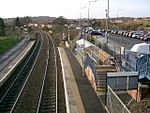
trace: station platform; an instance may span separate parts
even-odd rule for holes
[[[60,56],[62,67],[63,76],[64,82],[64,86],[66,103],[66,107],[67,113],[107,113],[107,112],[99,99],[97,95],[92,87],[90,83],[86,77],[87,76],[83,76],[82,72],[82,68],[80,64],[69,48],[58,48]]]
[[[29,41],[25,38],[23,39],[17,44],[8,50],[6,50],[8,51],[2,54],[0,54],[0,73],[2,69],[3,71],[3,67],[4,68],[18,55],[27,45]]]
[[[20,45],[16,48],[20,50],[15,50],[17,51],[10,50],[14,52],[13,56],[13,60],[12,58],[11,54],[12,55],[11,53],[9,57],[9,55],[7,55],[8,59],[7,57],[4,62],[2,62],[0,66],[3,67],[0,71],[0,88],[9,77],[12,73],[13,71],[20,63],[24,58],[29,51],[33,45],[35,41],[31,41],[27,42],[24,46],[21,44],[23,46],[20,46]],[[3,59],[2,57],[1,59]]]

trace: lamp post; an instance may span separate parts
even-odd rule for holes
[[[109,0],[108,0],[107,9],[105,9],[106,13],[106,30],[105,35],[107,45],[108,43],[108,35],[109,23]]]
[[[79,25],[81,28],[81,20],[82,16],[81,13],[82,9],[85,9],[87,7],[83,6],[85,7],[81,7],[80,9],[79,20],[80,18]]]
[[[70,26],[67,27],[68,37],[68,41],[70,41],[70,30],[69,32]]]
[[[117,16],[118,19],[119,17],[119,13],[124,10],[122,9],[118,9]],[[120,17],[121,17],[121,16],[120,15]]]
[[[105,34],[106,42],[108,45],[108,10],[106,8],[105,12],[106,10],[106,29]]]
[[[109,18],[109,0],[108,1],[108,5],[107,3],[108,7],[107,5],[108,9],[108,14],[107,12]]]
[[[108,32],[109,24],[108,26],[109,16],[109,0],[108,0],[107,9],[105,10],[106,12],[106,29],[105,34],[106,42],[108,45]],[[106,77],[106,84],[105,97],[105,107],[107,104],[107,90],[108,92],[107,87],[107,74]]]
[[[92,2],[96,2],[98,0],[93,0],[95,1],[89,1],[88,12],[88,23],[89,25],[90,13],[90,3]]]

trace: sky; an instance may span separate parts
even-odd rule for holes
[[[88,18],[88,6],[89,8],[89,18],[105,18],[106,16],[105,8],[106,10],[107,8],[107,4],[108,0],[98,0],[95,2],[90,2],[90,8],[89,5],[89,1],[95,1],[93,0],[1,0],[0,13],[0,17],[3,18],[12,18],[28,16],[46,16],[55,17],[64,16],[65,18],[74,19],[80,18],[80,14],[81,14],[81,18]],[[109,8],[110,6],[109,15],[111,17],[150,17],[150,0],[109,0]]]

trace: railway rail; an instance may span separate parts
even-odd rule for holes
[[[47,70],[45,78],[45,82],[44,82],[42,90],[41,89],[40,101],[39,101],[37,113],[65,113],[65,104],[63,88],[63,84],[62,73],[60,73],[58,72],[62,69],[57,67],[60,67],[59,60],[58,51],[56,49],[55,44],[52,38],[49,33],[44,32],[44,33],[49,40],[50,47],[49,54],[49,59],[47,67]]]
[[[56,62],[57,64],[56,59],[56,52],[53,40],[51,38],[48,34],[44,32],[45,36],[49,39],[49,45],[50,47],[48,53],[49,57],[47,63],[44,80],[43,79],[43,83],[40,96],[37,112],[38,113],[43,113],[48,112],[53,113],[57,112],[57,67]]]
[[[33,52],[33,56],[30,57],[32,58],[28,60],[26,59],[27,62],[18,67],[16,71],[16,72],[20,73],[15,77],[9,77],[10,81],[6,82],[6,85],[12,83],[9,88],[7,87],[3,87],[2,91],[7,92],[4,94],[0,92],[0,96],[3,95],[3,98],[1,98],[0,105],[0,113],[30,113],[66,113],[65,100],[62,75],[60,61],[57,49],[56,50],[55,44],[52,38],[49,33],[42,31],[38,32],[40,33],[41,40],[39,41],[41,46],[39,46],[36,50],[39,52]],[[13,79],[11,78],[15,78],[15,80]],[[4,90],[9,89],[6,91]]]
[[[1,95],[0,102],[0,112],[3,113],[7,112],[11,112],[15,105],[17,101],[19,96],[23,90],[23,88],[26,82],[29,77],[30,70],[33,68],[34,60],[38,53],[39,48],[41,43],[40,43],[39,39],[36,44],[32,49],[33,49],[27,56],[23,62],[16,70],[11,76],[8,80],[1,88],[0,97]]]

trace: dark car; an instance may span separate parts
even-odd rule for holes
[[[91,33],[91,35],[102,35],[102,33],[96,30],[92,30]]]

